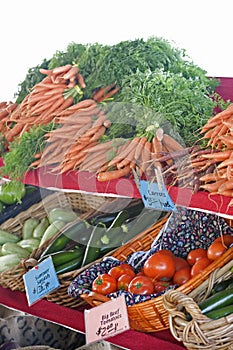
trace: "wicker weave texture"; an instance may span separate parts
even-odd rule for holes
[[[186,294],[178,290],[172,290],[167,292],[164,296],[163,300],[165,308],[168,310],[169,326],[172,333],[175,338],[183,343],[187,349],[194,350],[204,349],[217,350],[233,350],[233,314],[216,320],[210,319],[201,313],[201,311],[198,306],[199,302],[206,299],[210,294],[215,283],[222,281],[232,276],[231,268],[233,267],[233,248],[228,250],[223,259],[221,259],[221,264],[217,264],[216,269],[198,286],[192,290],[192,292]],[[186,317],[186,313],[190,313],[192,320],[188,321]],[[223,260],[226,262],[222,265]]]

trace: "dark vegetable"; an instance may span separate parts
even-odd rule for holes
[[[212,295],[200,303],[199,302],[199,307],[204,315],[205,314],[208,312],[233,304],[233,289],[227,289],[222,291],[215,293],[217,294]]]
[[[214,294],[221,291],[226,289],[227,288],[232,284],[233,284],[233,277],[232,277],[230,278],[229,278],[223,281],[219,282],[216,284],[214,286],[212,290],[212,294]]]
[[[233,313],[233,305],[229,305],[218,309],[215,309],[204,314],[208,317],[212,319],[218,319],[222,317],[224,317],[232,313]]]

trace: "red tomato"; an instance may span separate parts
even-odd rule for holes
[[[171,283],[167,281],[155,281],[154,284],[154,292],[157,293],[163,292],[163,291],[171,285]]]
[[[189,263],[184,258],[180,257],[174,256],[174,258],[176,270],[177,271],[182,268],[189,267],[190,267]]]
[[[131,281],[129,284],[128,289],[128,291],[134,294],[142,294],[140,295],[152,294],[154,291],[154,285],[151,279],[148,277],[142,275],[140,276],[135,276]]]
[[[205,257],[206,259],[207,255],[207,250],[203,248],[198,248],[196,249],[195,249],[189,252],[186,259],[187,259],[188,262],[191,266],[195,264],[196,261],[200,259]]]
[[[227,234],[225,235],[219,236],[219,237],[215,239],[213,243],[215,242],[219,242],[219,241],[223,243],[224,245],[228,247],[229,245],[233,243],[233,235],[229,235]]]
[[[191,277],[193,277],[197,275],[203,271],[212,261],[206,257],[205,257],[203,258],[202,258],[196,261],[196,262],[191,268]]]
[[[123,274],[127,273],[133,276],[135,276],[135,272],[134,272],[132,267],[129,265],[125,263],[113,267],[108,271],[108,275],[109,274],[116,279],[117,279]]]
[[[164,254],[160,252],[156,252],[147,259],[144,264],[143,269],[144,274],[149,277],[159,279],[165,278],[168,279],[172,278],[175,272],[175,264],[174,257],[169,255],[170,254]]]
[[[98,276],[97,276],[95,280],[93,281],[92,286],[92,291],[101,294],[106,295],[110,293],[115,292],[117,289],[117,282],[115,278],[108,274],[102,274]]]
[[[215,260],[220,257],[227,251],[227,247],[224,245],[223,245],[221,241],[215,241],[208,247],[207,254],[208,259],[213,260]]]
[[[126,273],[122,275],[118,278],[117,282],[117,286],[118,290],[123,290],[127,291],[128,289],[129,284],[134,277],[135,276],[130,275]]]
[[[173,283],[175,284],[182,285],[188,281],[191,277],[191,267],[189,266],[187,267],[183,267],[176,271],[173,277]]]
[[[162,249],[160,250],[156,253],[166,254],[170,256],[174,257],[174,255],[172,251],[166,249]]]

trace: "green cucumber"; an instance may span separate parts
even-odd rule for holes
[[[82,258],[84,257],[80,256],[70,261],[66,262],[65,263],[60,265],[55,268],[56,273],[59,274],[63,274],[72,271],[81,267]]]
[[[84,257],[83,256],[84,249],[82,248],[75,248],[75,249],[67,251],[62,251],[54,253],[49,255],[43,256],[43,258],[40,258],[39,261],[40,262],[49,256],[51,256],[54,266],[56,267],[63,264],[75,259],[80,258]]]
[[[39,247],[43,245],[47,240],[51,238],[63,228],[66,224],[67,223],[60,220],[57,220],[53,222],[53,223],[48,226],[43,235],[40,242]]]
[[[20,241],[20,238],[12,233],[0,229],[0,245],[2,245],[7,242],[16,242]]]
[[[30,217],[32,218],[27,219],[24,223],[22,229],[22,238],[25,239],[32,238],[34,229],[36,228],[40,221],[36,218]]]
[[[48,219],[49,218],[45,217],[43,218],[42,218],[38,225],[35,227],[32,233],[32,236],[35,238],[42,238],[43,235],[46,230],[50,224]]]
[[[201,310],[203,314],[205,314],[211,311],[227,306],[233,304],[233,289],[226,289],[210,296],[203,301],[198,304],[200,305],[198,305]]]
[[[224,317],[228,315],[233,313],[233,304],[217,309],[215,309],[204,314],[208,317],[212,319],[218,319],[222,317]]]
[[[52,209],[51,209],[48,215],[48,219],[50,224],[58,220],[60,220],[64,222],[71,222],[78,218],[78,216],[72,209],[62,208],[54,208]]]
[[[100,257],[100,249],[102,245],[100,240],[103,235],[106,231],[102,226],[97,225],[96,227],[95,225],[92,231],[88,242],[85,250],[83,260],[81,265],[82,267],[88,264],[89,263],[94,261]]]
[[[64,229],[62,227],[60,234],[58,234],[56,238],[47,246],[42,254],[44,255],[49,254],[60,251],[66,249],[66,246],[70,244],[70,243],[75,244],[82,244],[80,241],[79,235],[82,234],[87,231],[88,227],[89,224],[84,220],[82,220],[78,219],[78,220],[72,223],[67,225]]]

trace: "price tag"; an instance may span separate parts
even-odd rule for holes
[[[144,180],[140,180],[139,183],[139,190],[144,204],[146,208],[159,210],[164,211],[176,211],[176,208],[169,195],[165,186],[164,185],[160,186],[159,186],[157,182],[148,183],[150,182]]]
[[[50,256],[24,274],[23,277],[28,304],[30,306],[47,295],[47,294],[56,289],[60,286],[59,282],[53,263],[51,256]]]
[[[107,302],[103,303],[96,307],[88,310],[84,311],[85,324],[86,342],[89,343],[99,340],[114,336],[127,330],[130,329],[128,317],[127,308],[124,295],[118,297]]]

